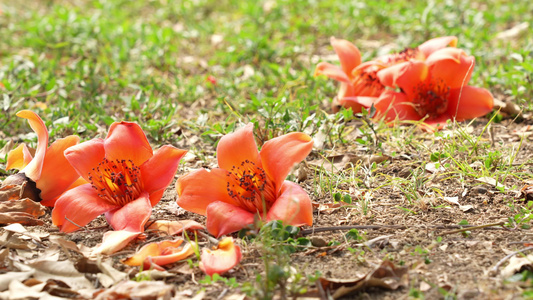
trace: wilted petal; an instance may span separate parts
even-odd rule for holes
[[[37,182],[37,186],[41,191],[41,199],[46,200],[54,199],[60,195],[80,177],[76,171],[65,158],[64,151],[68,148],[75,145],[79,142],[79,137],[71,135],[65,138],[57,140],[47,149],[40,178]],[[55,204],[48,201],[44,202],[49,206],[53,206]]]
[[[235,245],[231,237],[226,237],[220,241],[216,250],[203,249],[201,257],[200,269],[208,275],[218,274],[222,274],[228,271],[238,264],[242,257],[241,250],[239,246]]]
[[[178,196],[177,202],[179,206],[186,210],[203,215],[206,215],[206,210],[208,205],[215,201],[220,201],[228,203],[237,204],[234,199],[229,196],[227,188],[227,179],[228,171],[216,168],[209,171],[205,169],[202,169],[191,172],[178,178],[176,184],[176,188]]]
[[[47,129],[44,123],[40,117],[35,113],[31,111],[27,110],[23,110],[16,113],[17,116],[28,120],[30,126],[37,135],[38,139],[37,147],[34,158],[19,172],[26,174],[25,175],[35,181],[36,181],[40,178],[44,159],[46,152],[49,137]]]
[[[457,37],[453,36],[447,36],[443,37],[440,37],[432,39],[429,40],[418,46],[418,50],[423,53],[426,58],[436,51],[447,47],[456,47],[458,41]]]
[[[109,203],[98,196],[97,193],[90,184],[85,184],[67,191],[56,201],[55,206],[52,212],[52,218],[53,224],[59,227],[62,232],[71,232],[79,229],[100,215],[108,211],[115,209],[117,206]]]
[[[150,256],[145,259],[144,264],[144,268],[148,270],[152,263],[156,265],[161,266],[183,260],[190,256],[194,254],[195,248],[197,244],[193,242],[189,242],[184,245],[181,249],[170,249],[168,248],[163,251],[162,255],[156,256]]]
[[[278,190],[294,165],[297,164],[306,158],[312,149],[313,145],[313,141],[311,137],[306,134],[298,132],[293,132],[270,140],[265,142],[260,152],[260,155],[263,167],[268,176],[275,184],[276,190]]]
[[[152,208],[148,193],[143,192],[138,198],[114,210],[106,212],[106,216],[108,223],[112,226],[114,230],[125,230],[135,232],[144,232],[144,225],[151,215]]]
[[[483,116],[493,110],[494,102],[492,94],[486,89],[469,86],[466,86],[461,89],[452,89],[449,96],[448,111],[451,116],[455,116],[456,121],[461,121]]]
[[[142,129],[138,124],[130,122],[122,122],[118,123],[116,122],[110,126],[108,134],[104,142],[106,156],[109,160],[113,160],[117,159],[122,160],[132,160],[135,165],[139,166],[152,157],[153,153],[152,149]]]
[[[93,254],[102,254],[109,255],[114,253],[124,248],[133,240],[139,236],[142,232],[134,232],[123,230],[119,231],[109,231],[104,234],[102,244],[98,245],[93,251]]]
[[[350,84],[350,79],[346,73],[340,68],[338,66],[325,62],[320,62],[317,66],[314,73],[314,76],[324,75],[334,80]]]
[[[207,206],[207,214],[206,226],[209,233],[217,237],[240,230],[248,225],[253,224],[254,220],[254,214],[240,207],[220,201],[216,201]]]
[[[297,226],[306,225],[312,225],[313,221],[313,217],[311,201],[307,193],[297,184],[286,180],[281,187],[280,194],[276,201],[267,213],[267,221],[276,220],[281,220],[284,224]]]
[[[71,147],[65,150],[64,153],[66,159],[70,164],[77,172],[81,176],[87,181],[90,182],[89,178],[89,174],[96,166],[104,160],[105,154],[104,143],[102,139],[93,139]]]
[[[246,160],[254,163],[259,164],[259,154],[253,133],[253,124],[249,123],[244,127],[222,137],[219,142],[217,148],[217,158],[219,167],[226,170],[230,170],[234,167],[239,165]]]
[[[152,256],[159,256],[166,252],[169,253],[172,253],[166,249],[170,248],[174,249],[180,246],[184,241],[182,238],[178,238],[178,239],[171,241],[154,242],[145,245],[138,250],[133,256],[129,257],[122,262],[127,265],[132,266],[140,266],[145,261],[147,257]]]
[[[463,50],[456,48],[445,48],[437,51],[428,57],[426,63],[430,68],[432,79],[436,82],[443,81],[446,85],[452,89],[467,85],[472,75],[475,63],[475,58],[472,56],[467,56]]]
[[[10,151],[7,156],[6,170],[14,169],[21,170],[31,162],[32,156],[29,150],[26,145],[27,144],[22,143],[14,149]]]
[[[188,151],[179,149],[172,146],[166,145],[157,150],[152,157],[141,166],[141,171],[144,188],[150,195],[150,199],[152,206],[158,203],[161,197],[161,193],[156,194],[160,197],[156,197],[152,193],[162,190],[164,191],[169,184],[171,183],[178,168],[180,160]]]
[[[330,42],[338,56],[341,64],[342,68],[346,74],[351,74],[352,70],[360,64],[361,64],[361,55],[357,47],[350,42],[346,40],[342,39],[337,39],[331,36]]]
[[[197,230],[204,229],[204,226],[197,222],[193,220],[181,220],[175,221],[157,220],[148,227],[147,230],[155,230],[163,232],[170,236],[172,235],[181,234],[185,230]]]

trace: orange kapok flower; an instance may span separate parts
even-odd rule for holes
[[[148,270],[152,268],[163,270],[161,266],[179,261],[185,259],[194,253],[195,247],[197,247],[196,243],[192,242],[188,242],[184,246],[180,247],[184,240],[183,238],[177,238],[177,239],[170,241],[155,242],[144,245],[141,249],[132,256],[124,260],[123,263],[130,266],[141,266],[142,264],[144,270]]]
[[[348,41],[340,39],[331,38],[331,44],[339,57],[341,67],[326,62],[322,62],[317,65],[314,75],[325,75],[330,78],[342,82],[337,96],[337,100],[340,105],[352,109],[354,113],[361,112],[362,103],[375,102],[385,89],[385,87],[378,78],[377,73],[381,70],[399,63],[413,59],[423,61],[434,52],[445,47],[450,46],[455,47],[457,43],[457,38],[453,36],[446,36],[429,40],[415,48],[408,48],[398,53],[389,54],[361,64],[361,54],[357,47]]]
[[[17,169],[27,177],[35,182],[37,187],[40,191],[41,204],[47,206],[54,206],[56,200],[63,192],[84,182],[66,159],[63,153],[66,149],[79,143],[79,136],[72,135],[55,141],[48,147],[49,134],[45,124],[37,114],[28,110],[24,110],[17,112],[17,116],[28,120],[30,126],[37,135],[38,141],[34,157],[25,144],[21,144],[16,148],[9,152],[7,158],[6,170]]]
[[[312,149],[313,143],[312,139],[306,134],[297,132],[284,135],[267,141],[259,152],[253,136],[253,123],[221,138],[217,147],[217,156],[219,168],[209,170],[203,169],[191,172],[179,178],[176,184],[178,195],[177,203],[186,210],[207,216],[206,227],[211,234],[218,237],[241,229],[248,225],[253,223],[256,215],[268,221],[273,220],[282,220],[285,224],[297,226],[306,224],[312,226],[312,208],[310,199],[306,192],[298,185],[285,179],[294,165],[304,159]]]
[[[52,214],[52,221],[64,232],[72,232],[87,224],[96,217],[104,213],[109,224],[117,231],[143,232],[145,223],[151,215],[152,207],[159,202],[166,188],[172,180],[177,170],[180,159],[185,155],[186,151],[167,145],[160,148],[154,153],[145,135],[139,125],[128,122],[112,123],[105,139],[94,139],[69,148],[65,152],[66,158],[74,168],[88,183],[81,185],[66,192],[57,201]]]
[[[374,104],[377,112],[377,117],[383,117],[386,121],[401,120],[424,120],[425,129],[433,130],[441,127],[450,119],[461,121],[482,116],[491,111],[493,107],[493,97],[488,90],[467,85],[472,74],[475,60],[473,56],[467,56],[464,51],[456,48],[444,48],[433,53],[424,61],[408,61],[383,70],[378,75],[383,84],[390,87],[399,87],[401,91],[386,90]]]
[[[220,241],[216,250],[203,249],[201,256],[201,261],[199,265],[200,269],[205,273],[210,276],[216,273],[220,275],[227,272],[240,262],[242,257],[241,250],[239,246],[235,245],[231,237],[225,237]]]

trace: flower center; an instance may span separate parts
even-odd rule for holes
[[[389,55],[383,62],[387,67],[396,64],[407,61],[411,59],[420,59],[422,54],[419,52],[418,48],[406,48],[400,52]]]
[[[240,165],[234,166],[229,171],[227,175],[228,176],[227,189],[228,195],[238,202],[244,208],[252,212],[263,212],[265,207],[267,211],[275,200],[274,189],[271,182],[267,178],[265,171],[254,163],[248,160],[244,160]]]
[[[98,196],[110,203],[123,206],[137,198],[140,194],[143,188],[142,182],[140,179],[140,168],[134,165],[133,160],[119,160],[111,161],[105,158],[104,158],[97,167],[93,168],[88,178],[93,188],[98,191]]]
[[[377,97],[381,94],[385,87],[382,85],[377,76],[377,72],[386,67],[377,64],[373,64],[354,71],[354,79],[352,84],[355,88],[355,94],[361,96]]]
[[[441,80],[438,82],[432,81],[430,80],[419,84],[415,87],[414,100],[413,102],[415,111],[422,117],[427,116],[431,118],[437,117],[446,111],[448,107],[448,99],[450,92],[450,88]]]

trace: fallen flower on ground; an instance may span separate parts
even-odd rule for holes
[[[456,48],[444,48],[433,53],[424,61],[410,61],[395,65],[382,71],[378,74],[381,82],[385,85],[393,88],[397,87],[402,91],[386,90],[374,104],[378,118],[383,118],[390,123],[395,120],[406,121],[423,121],[422,126],[428,130],[434,130],[440,128],[449,120],[461,121],[483,116],[491,111],[493,107],[493,98],[490,92],[486,89],[468,86],[469,81],[472,74],[475,60],[473,56],[467,56],[464,51]],[[373,103],[365,103],[369,107]]]
[[[142,264],[144,270],[154,269],[163,270],[161,266],[179,261],[185,259],[194,253],[196,245],[194,242],[187,242],[184,246],[180,247],[185,240],[182,238],[178,238],[174,240],[150,243],[145,245],[137,252],[132,256],[124,260],[123,263],[130,266],[141,266]]]
[[[201,261],[199,265],[200,269],[205,273],[210,276],[216,273],[220,275],[228,271],[238,264],[241,260],[242,256],[240,247],[234,244],[232,237],[226,237],[221,240],[215,250],[203,249],[201,256]]]
[[[189,211],[207,216],[206,226],[209,233],[217,237],[237,231],[254,222],[256,216],[266,221],[275,220],[282,220],[285,224],[297,226],[306,225],[312,225],[312,206],[308,195],[298,184],[285,180],[292,167],[304,159],[309,153],[313,146],[313,141],[307,134],[297,132],[284,135],[267,141],[259,153],[253,134],[253,123],[221,138],[217,147],[217,158],[219,167],[210,170],[202,169],[189,173],[179,178],[176,184],[178,195],[178,205]]]
[[[28,178],[34,181],[37,187],[40,191],[41,204],[47,206],[54,206],[56,199],[67,190],[84,183],[85,182],[68,162],[65,157],[63,152],[68,148],[79,143],[79,136],[71,135],[55,141],[48,148],[49,135],[46,126],[40,117],[34,112],[27,110],[17,112],[17,116],[28,120],[29,125],[37,135],[38,141],[34,157],[27,146],[23,143],[8,153],[7,159],[6,170],[17,169]]]
[[[66,158],[74,168],[88,183],[81,185],[66,192],[57,201],[52,214],[52,221],[63,232],[72,232],[84,226],[98,216],[104,213],[108,222],[114,230],[119,231],[123,230],[135,233],[143,232],[145,223],[151,215],[152,207],[159,202],[166,188],[172,180],[177,170],[180,159],[185,155],[186,151],[167,145],[160,148],[154,153],[145,135],[139,125],[128,122],[112,123],[105,139],[94,139],[69,148],[65,152]]]
[[[415,48],[408,48],[398,53],[389,54],[367,62],[361,63],[361,55],[359,49],[347,40],[331,38],[331,44],[339,57],[341,67],[325,62],[320,62],[317,66],[315,70],[314,76],[324,75],[341,83],[337,98],[338,104],[347,108],[351,108],[354,113],[361,112],[362,107],[361,102],[366,103],[376,101],[383,91],[385,91],[385,87],[378,78],[378,72],[389,67],[412,59],[423,61],[433,53],[438,50],[449,46],[454,47],[457,45],[457,38],[453,36],[446,36],[429,40]]]

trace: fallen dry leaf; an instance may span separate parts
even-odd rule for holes
[[[528,255],[526,256],[514,256],[509,259],[509,264],[501,271],[501,275],[505,278],[509,277],[519,272],[524,269],[532,270],[533,268],[533,255]]]
[[[29,226],[39,226],[44,225],[44,221],[37,219],[35,219],[33,215],[27,213],[19,212],[2,213],[4,212],[0,213],[0,224],[9,224],[18,223]]]
[[[4,213],[13,212],[20,212],[29,214],[35,217],[39,217],[45,215],[46,211],[45,207],[38,203],[33,201],[28,198],[17,200],[12,200],[0,202],[0,211]]]
[[[4,193],[12,196],[14,191],[13,189],[18,189],[19,193],[18,199],[28,198],[32,200],[37,202],[41,201],[40,194],[40,190],[37,188],[36,183],[27,177],[22,173],[17,173],[9,176],[2,182],[2,186],[0,188],[0,195]],[[0,196],[2,200],[4,196]],[[8,200],[13,200],[12,198]]]
[[[133,281],[124,281],[106,290],[99,290],[93,295],[94,299],[98,300],[139,299],[137,300],[170,299],[174,293],[174,287],[163,282],[159,281],[143,281],[139,282]]]
[[[34,270],[33,278],[42,281],[46,281],[50,279],[59,280],[67,284],[71,288],[75,290],[82,289],[92,289],[94,288],[91,282],[81,273],[77,271],[72,262],[67,260],[63,261],[53,261],[42,260],[31,263],[25,265]]]

